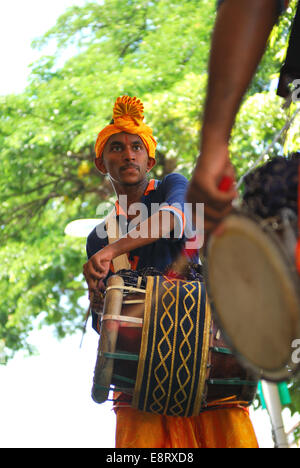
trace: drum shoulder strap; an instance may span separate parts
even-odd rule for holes
[[[110,244],[116,241],[120,238],[120,234],[119,225],[116,215],[115,209],[113,209],[111,213],[107,216],[106,221],[106,227],[108,236],[108,240],[109,244]],[[121,256],[117,257],[112,260],[115,272],[117,272],[123,269],[129,270],[131,269],[131,265],[128,259],[127,254],[122,254]]]

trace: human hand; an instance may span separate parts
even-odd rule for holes
[[[99,285],[99,282],[107,277],[112,259],[112,252],[108,245],[90,258],[88,262],[84,264],[83,269],[83,273],[85,278],[88,285],[89,293],[89,299],[92,300],[92,298]]]
[[[192,203],[204,203],[204,225],[205,241],[213,229],[214,231],[222,219],[229,214],[232,209],[232,202],[237,195],[234,185],[235,177],[235,171],[230,161],[227,146],[225,145],[210,150],[213,152],[203,152],[199,158],[188,188],[187,197],[187,202]],[[225,177],[232,180],[232,185],[225,191],[220,185]],[[195,206],[193,211],[195,212]]]

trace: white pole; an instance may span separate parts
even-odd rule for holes
[[[271,382],[261,381],[262,389],[266,405],[271,421],[274,433],[276,448],[289,448],[287,437],[285,432],[283,419],[282,416],[282,409],[278,389],[277,384],[269,383]]]

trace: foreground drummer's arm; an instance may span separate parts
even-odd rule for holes
[[[198,160],[190,185],[187,198],[189,202],[205,202],[206,229],[208,230],[227,213],[236,194],[235,189],[225,193],[219,190],[219,184],[224,176],[235,177],[234,171],[229,159],[228,145],[233,125],[242,99],[252,79],[265,50],[268,38],[277,18],[277,0],[225,0],[219,8],[212,40],[209,70],[209,79],[201,139],[201,154]]]
[[[213,138],[224,143],[228,142],[236,114],[242,98],[250,83],[265,50],[268,38],[277,18],[277,0],[230,0],[226,0],[221,6],[218,14],[212,41],[207,98],[204,120],[203,132],[203,145]],[[234,25],[234,33],[232,29]]]
[[[166,223],[166,218],[164,218],[163,211],[159,211],[143,222],[139,224],[127,234],[117,241],[108,245],[94,255],[84,266],[84,274],[90,289],[95,288],[95,281],[105,278],[109,271],[111,261],[115,258],[123,254],[152,243],[163,237],[168,237],[172,231],[173,232],[176,225],[175,215],[171,211],[167,211],[169,215]]]

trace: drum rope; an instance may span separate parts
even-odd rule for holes
[[[110,315],[106,314],[102,316],[102,321],[109,320],[117,321],[122,322],[127,322],[133,324],[134,324],[137,326],[141,326],[143,323],[143,319],[135,317],[128,316],[122,315]]]
[[[120,290],[133,292],[137,292],[141,293],[146,294],[146,290],[144,289],[140,289],[130,286],[110,286],[106,288],[106,292],[110,291],[111,290]]]

